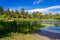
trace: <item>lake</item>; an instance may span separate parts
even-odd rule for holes
[[[42,23],[48,24],[52,24],[47,28],[43,28],[40,30],[38,30],[38,34],[50,37],[51,38],[60,39],[60,21],[47,20],[42,20]]]

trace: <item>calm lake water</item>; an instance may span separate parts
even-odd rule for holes
[[[60,27],[60,21],[56,21],[50,20],[41,20],[42,23],[47,24],[51,24],[51,26]]]
[[[50,37],[51,38],[60,39],[60,21],[56,21],[48,20],[42,20],[42,23],[49,24],[50,24],[52,25],[47,28],[43,28],[40,30],[38,30],[38,34],[39,34]]]

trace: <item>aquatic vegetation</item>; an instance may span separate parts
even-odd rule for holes
[[[0,21],[0,36],[5,35],[5,34],[13,32],[16,33],[16,32],[21,33],[21,32],[24,33],[28,33],[35,32],[41,28],[45,26],[41,25],[41,23],[39,21],[35,20],[22,20],[18,21],[16,20],[14,21]]]

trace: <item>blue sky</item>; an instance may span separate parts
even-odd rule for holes
[[[42,12],[60,12],[60,0],[0,0],[0,6],[3,6],[4,9],[9,8],[12,10],[12,9],[15,10],[15,9],[20,10],[23,6],[25,10],[31,12],[37,11]]]

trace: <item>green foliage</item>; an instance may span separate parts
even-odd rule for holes
[[[0,21],[0,30],[2,30],[3,33],[16,32],[29,32],[38,30],[42,27],[43,27],[40,22],[39,22],[35,20],[34,21],[32,20],[23,20],[21,21]],[[1,32],[2,31],[0,31],[0,32]]]
[[[25,11],[24,8],[23,9],[22,7],[20,12],[16,9],[15,11],[11,10],[10,10],[8,7],[5,11],[1,5],[0,7],[0,15],[3,14],[1,15],[5,15],[5,17],[9,18],[7,17],[14,18],[22,18],[27,19],[25,18],[30,19],[60,19],[60,13],[54,13],[56,14],[51,13],[43,14],[42,12],[38,12],[28,13],[28,11]]]

